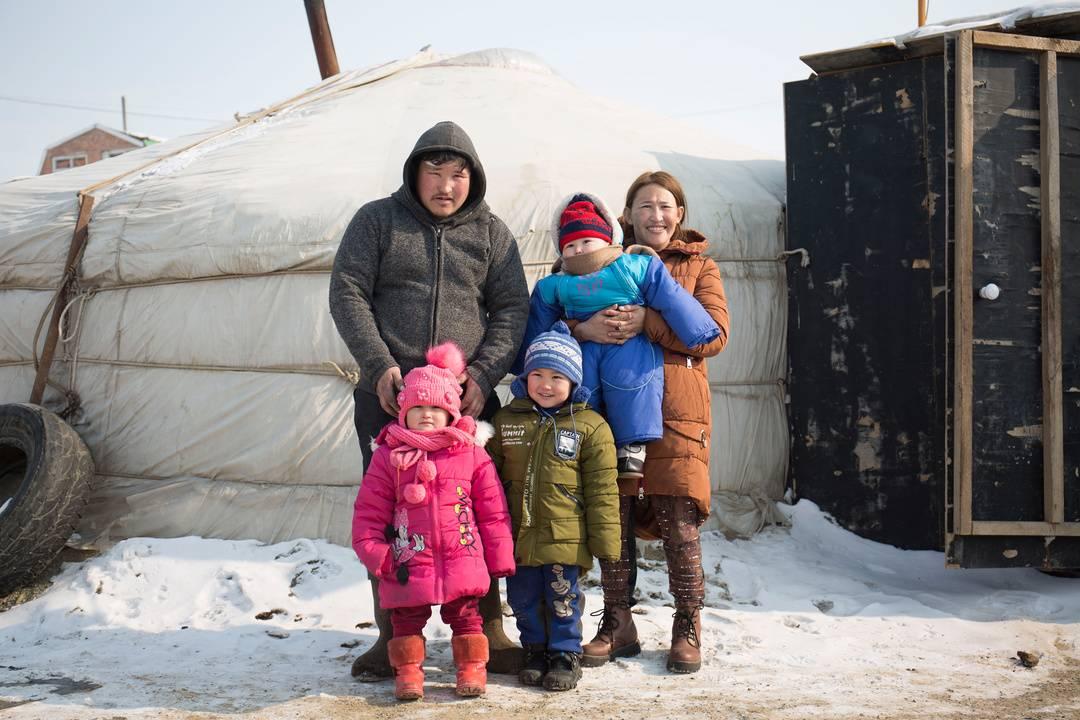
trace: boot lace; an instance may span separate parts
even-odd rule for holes
[[[677,609],[673,615],[674,621],[674,634],[679,637],[685,637],[688,643],[691,647],[700,648],[700,643],[697,633],[695,619],[698,614],[698,610]]]
[[[614,606],[605,605],[604,607],[591,613],[590,616],[595,617],[599,616],[601,619],[597,631],[597,635],[605,636],[609,638],[613,637],[615,630],[619,627],[619,622],[614,613]]]

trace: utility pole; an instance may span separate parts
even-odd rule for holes
[[[126,101],[126,97],[122,95],[121,99],[122,117],[122,130],[126,133],[128,129],[127,122]]]
[[[340,72],[323,0],[304,0],[307,15],[313,42],[322,79],[336,75]]]

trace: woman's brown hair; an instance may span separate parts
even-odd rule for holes
[[[629,239],[633,237],[633,226],[626,214],[626,209],[631,208],[634,198],[639,190],[648,185],[655,184],[670,192],[674,197],[677,206],[684,209],[683,221],[677,224],[672,235],[672,239],[681,239],[683,234],[682,222],[686,222],[687,216],[685,193],[679,181],[672,175],[664,171],[647,171],[638,176],[628,189],[623,211],[619,218],[625,237]]]

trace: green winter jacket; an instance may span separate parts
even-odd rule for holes
[[[551,417],[543,417],[528,398],[516,398],[493,418],[495,433],[487,446],[503,484],[509,505],[515,542],[514,555],[518,565],[570,564],[591,569],[593,556],[607,560],[617,560],[620,553],[620,529],[615,446],[610,428],[601,416],[583,403],[563,406]]]

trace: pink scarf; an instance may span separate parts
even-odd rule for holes
[[[467,418],[462,418],[456,425],[432,431],[415,431],[397,423],[392,423],[386,426],[382,439],[391,448],[390,461],[393,467],[404,470],[426,457],[427,453],[450,447],[473,444],[475,440],[475,425],[470,417],[468,423],[464,422]],[[467,430],[461,425],[473,425]]]
[[[410,483],[403,490],[403,495],[409,503],[421,503],[427,495],[423,485],[434,480],[437,471],[434,463],[428,460],[428,453],[448,448],[474,445],[476,427],[475,422],[470,416],[464,416],[452,426],[432,431],[414,431],[397,422],[388,424],[377,438],[377,443],[385,442],[390,449],[390,464],[399,472],[418,464],[414,483]]]

